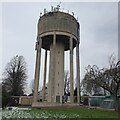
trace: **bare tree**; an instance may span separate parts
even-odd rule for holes
[[[70,84],[69,75],[69,71],[65,71],[64,78],[64,93],[65,95],[69,93],[70,91]]]
[[[115,58],[112,57],[108,60],[110,60],[109,63],[110,63],[110,67],[105,69],[106,68],[100,69],[95,65],[91,66],[89,65],[86,69],[87,72],[84,79],[89,80],[90,80],[99,86],[108,91],[109,91],[112,96],[113,96],[114,100],[114,104],[115,110],[118,110],[119,108],[119,100],[118,96],[120,87],[120,61],[116,62],[115,63]]]
[[[2,108],[2,83],[0,83],[0,108]]]
[[[3,82],[3,88],[6,92],[7,93],[10,95],[17,96],[23,95],[24,93],[24,88],[26,83],[27,75],[26,63],[23,57],[24,56],[15,56],[7,65],[5,69],[5,72],[3,74],[4,76],[2,84]]]
[[[90,95],[101,95],[102,94],[104,90],[92,80],[90,79],[88,79],[90,80],[86,79],[87,75],[86,77],[87,73],[81,83],[82,87],[82,90],[83,94]]]
[[[33,95],[34,89],[34,79],[32,79],[30,83],[30,88]]]
[[[2,81],[0,84],[0,97],[2,94]]]

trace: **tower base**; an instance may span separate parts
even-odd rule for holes
[[[56,103],[42,102],[37,102],[32,104],[32,108],[51,108],[58,107],[56,108],[63,107],[74,107],[81,106],[77,103],[62,103],[64,104],[60,103]]]

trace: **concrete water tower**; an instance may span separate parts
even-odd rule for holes
[[[48,105],[52,105],[56,103],[62,104],[63,100],[64,92],[64,65],[65,67],[64,60],[64,53],[69,50],[70,56],[70,66],[70,103],[74,103],[73,96],[74,98],[73,74],[73,50],[76,46],[76,66],[77,90],[77,98],[78,104],[80,101],[80,78],[79,59],[79,47],[80,39],[79,41],[80,35],[79,37],[80,28],[79,24],[74,15],[67,13],[59,11],[59,8],[52,8],[51,12],[46,12],[46,10],[44,10],[44,14],[40,16],[38,23],[38,30],[36,46],[36,61],[35,74],[34,89],[33,102],[32,107],[37,107],[41,104],[42,106],[42,103],[38,103],[37,99],[39,83],[40,70],[41,62],[41,48],[45,49],[45,62],[44,73],[43,90],[42,101],[44,104],[45,96],[45,92],[46,76],[47,64],[46,66],[47,60],[47,51],[50,51],[50,58],[49,71],[48,90],[48,96],[47,101]]]

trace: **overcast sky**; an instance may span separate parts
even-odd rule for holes
[[[85,67],[90,64],[91,65],[95,64],[99,66],[100,68],[109,66],[108,65],[108,58],[113,52],[115,55],[117,59],[118,53],[118,3],[116,2],[99,2],[101,3],[95,2],[62,2],[61,5],[61,10],[63,10],[63,8],[66,13],[69,9],[69,13],[74,12],[76,19],[78,16],[78,20],[79,22],[81,27],[80,40],[80,59],[81,75],[81,79],[82,79],[85,73]],[[46,10],[50,10],[51,5],[55,6],[59,3],[50,2],[34,3],[27,2],[29,3],[14,3],[10,2],[12,3],[3,3],[2,6],[2,49],[0,46],[0,48],[2,52],[2,69],[0,69],[0,73],[1,75],[4,70],[6,65],[15,55],[23,55],[27,63],[28,73],[29,76],[27,82],[30,83],[30,81],[34,78],[35,58],[35,45],[37,34],[37,24],[39,17],[40,12],[43,12],[44,8],[48,9]],[[68,69],[69,67],[67,64],[64,69]],[[27,94],[29,90],[27,88]],[[43,69],[43,64],[42,67]]]

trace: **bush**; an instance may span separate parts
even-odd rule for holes
[[[9,97],[7,96],[2,96],[2,108],[4,108],[8,105],[9,99]]]
[[[2,96],[0,94],[0,108],[2,108]]]
[[[88,105],[88,97],[84,97],[83,101],[83,105]]]

